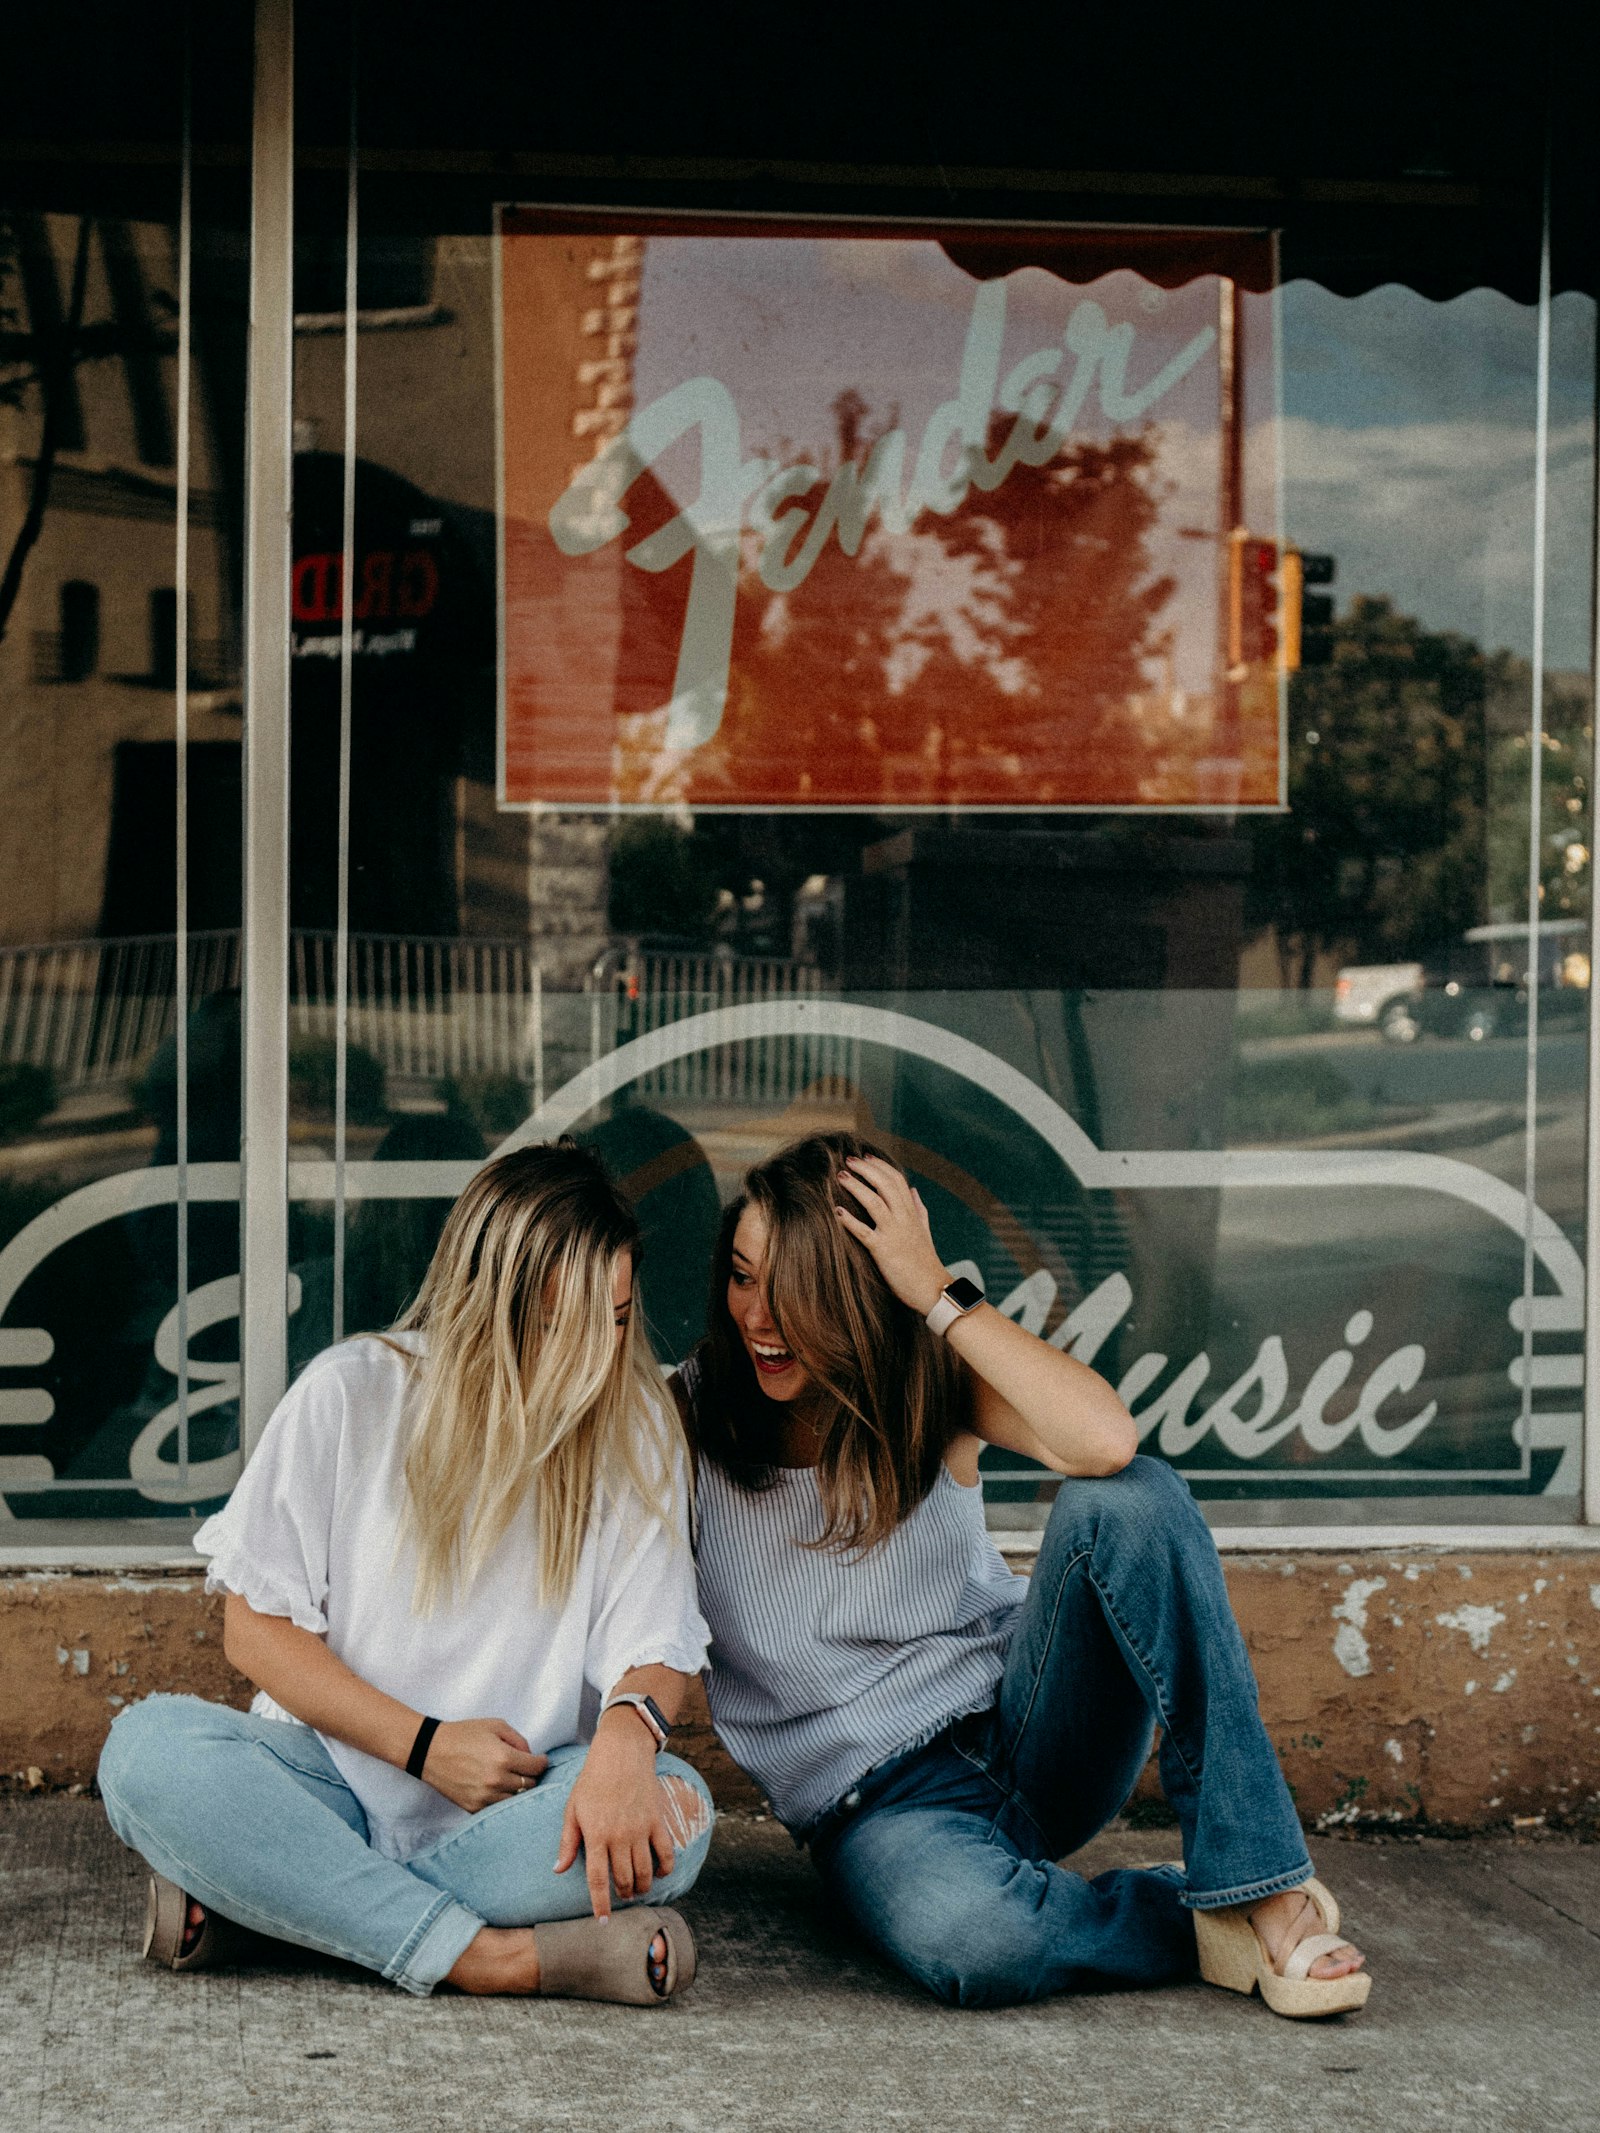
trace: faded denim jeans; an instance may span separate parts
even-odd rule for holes
[[[427,1994],[447,1974],[483,1926],[523,1926],[589,1915],[590,1899],[581,1859],[563,1875],[554,1874],[565,1804],[588,1751],[578,1744],[551,1750],[548,1770],[527,1792],[489,1806],[402,1865],[370,1847],[363,1809],[315,1731],[300,1723],[257,1717],[192,1697],[154,1696],[118,1716],[101,1757],[98,1782],[111,1825],[121,1839],[210,1910],[263,1934],[362,1964],[416,1994]],[[656,1877],[644,1903],[670,1904],[694,1886],[709,1847],[714,1820],[710,1797],[698,1774],[674,1756],[657,1760],[657,1776],[685,1781],[699,1811],[682,1815],[673,1873]]]
[[[1301,1884],[1312,1874],[1297,1816],[1259,1713],[1256,1686],[1211,1536],[1185,1482],[1165,1463],[1142,1455],[1110,1479],[1062,1481],[994,1706],[878,1769],[808,1833],[814,1859],[829,1887],[867,1939],[940,1999],[967,2006],[1004,2005],[1098,1985],[1147,1985],[1193,1973],[1197,1959],[1190,1911],[1250,1902]],[[1146,1760],[1159,1723],[1161,1780],[1182,1832],[1184,1867],[1109,1871],[1089,1880],[1054,1863],[1086,1842],[1122,1809]]]

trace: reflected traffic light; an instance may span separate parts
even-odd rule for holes
[[[1289,672],[1329,663],[1332,656],[1335,603],[1332,595],[1307,591],[1306,587],[1332,585],[1336,572],[1335,558],[1329,554],[1304,552],[1288,545],[1284,550],[1279,575],[1281,592],[1283,631],[1283,666]]]
[[[1275,663],[1279,648],[1278,623],[1279,603],[1279,553],[1276,543],[1253,536],[1239,527],[1229,537],[1228,576],[1228,665],[1230,681],[1243,682],[1250,669]]]

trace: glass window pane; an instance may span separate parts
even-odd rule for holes
[[[179,28],[144,22],[108,30],[77,54],[69,76],[18,52],[11,81],[72,145],[71,156],[11,148],[0,162],[0,713],[0,1190],[0,1519],[54,1525],[164,1519],[174,1531],[229,1489],[237,1468],[239,1046],[240,706],[238,647],[245,265],[241,215],[247,55],[232,24],[198,29],[191,270],[182,289],[183,57]],[[188,448],[187,744],[180,759],[177,711],[179,473]],[[180,914],[177,832],[180,771],[188,784],[187,909]],[[119,141],[138,145],[116,161],[99,121],[115,81]],[[190,407],[179,405],[181,327],[189,318]],[[187,1203],[187,1262],[180,1282],[179,1191]],[[178,1071],[179,1018],[187,1030],[185,1072]],[[186,1119],[188,1163],[180,1167],[180,1114]]]
[[[880,1137],[915,1172],[947,1258],[1118,1384],[1156,1449],[1232,1522],[1428,1502],[1437,1517],[1568,1517],[1577,1490],[1589,907],[1594,303],[1559,287],[1541,323],[1536,170],[1502,173],[1493,230],[1444,185],[1395,214],[1352,198],[1221,238],[1172,214],[1089,228],[811,221],[526,205],[527,181],[488,170],[430,195],[375,167],[362,173],[348,822],[338,814],[344,369],[342,184],[306,204],[298,334],[293,882],[297,1356],[402,1307],[467,1167],[528,1121],[593,1137],[637,1193],[651,1243],[643,1293],[664,1362],[699,1337],[711,1233],[745,1166],[795,1133],[847,1124]],[[348,939],[342,1316],[334,1309],[335,987],[341,853]],[[1034,1522],[1053,1484],[1009,1455],[985,1459],[993,1517]],[[375,66],[361,109],[374,139],[403,137],[395,80]]]

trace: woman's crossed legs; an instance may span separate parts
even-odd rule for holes
[[[487,1808],[402,1865],[372,1849],[362,1808],[315,1731],[300,1724],[256,1717],[190,1697],[157,1696],[127,1710],[113,1726],[100,1766],[100,1787],[113,1829],[154,1868],[207,1908],[258,1932],[361,1964],[421,1995],[446,1978],[472,1991],[529,1991],[537,1988],[537,1924],[588,1916],[589,1897],[581,1866],[554,1874],[566,1798],[584,1762],[581,1746],[555,1750],[548,1771],[527,1793]],[[657,1878],[643,1902],[669,1905],[694,1886],[709,1846],[714,1813],[699,1774],[669,1755],[657,1764],[677,1845],[672,1873]],[[652,1942],[651,1965],[664,1963],[665,1950]]]

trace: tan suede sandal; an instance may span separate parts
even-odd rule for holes
[[[1339,1932],[1340,1912],[1334,1897],[1315,1877],[1292,1892],[1307,1895],[1320,1913],[1325,1931],[1302,1938],[1289,1953],[1281,1973],[1275,1969],[1266,1946],[1250,1920],[1247,1906],[1193,1913],[1202,1978],[1213,1985],[1247,1995],[1259,1989],[1267,2006],[1282,2017],[1301,2019],[1355,2011],[1365,2004],[1371,1989],[1371,1977],[1364,1969],[1339,1978],[1319,1979],[1308,1976],[1312,1963],[1346,1945]]]
[[[534,1929],[540,1967],[540,1994],[648,2005],[660,2004],[693,1983],[698,1962],[694,1936],[680,1913],[669,1907],[640,1906],[615,1911],[607,1923],[591,1918],[540,1924]],[[659,1992],[649,1979],[649,1945],[659,1931],[667,1944],[666,1978]]]
[[[176,1884],[154,1871],[149,1874],[143,1953],[145,1959],[174,1971],[186,1972],[207,1967],[215,1960],[217,1941],[214,1919],[209,1911],[192,1939],[188,1939],[190,1896]]]

